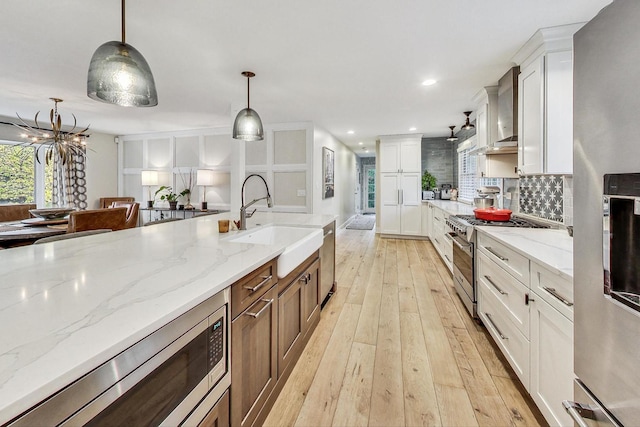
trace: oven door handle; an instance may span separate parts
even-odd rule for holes
[[[466,251],[470,252],[471,250],[471,243],[464,242],[464,244],[460,242],[463,239],[459,238],[454,232],[454,234],[450,236],[450,238],[454,244],[464,251]],[[449,233],[445,234],[449,236]]]

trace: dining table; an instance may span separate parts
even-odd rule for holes
[[[32,244],[37,240],[46,237],[58,235],[66,233],[68,218],[50,220],[39,218],[30,218],[19,221],[0,222],[0,247],[5,249]]]

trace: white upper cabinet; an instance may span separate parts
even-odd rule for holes
[[[514,62],[520,64],[518,112],[519,127],[518,166],[520,174],[571,174],[573,170],[573,130],[572,83],[573,79],[572,60],[572,35],[584,24],[573,24],[538,30],[530,40],[515,55]]]
[[[380,172],[393,172],[397,173],[410,172],[421,172],[421,135],[407,135],[405,136],[397,136],[381,137],[379,146],[380,168]]]
[[[478,158],[477,171],[479,177],[507,178],[512,177],[517,177],[516,164],[517,166],[517,156],[515,153],[497,154],[492,154],[491,148],[498,139],[498,86],[484,87],[474,98],[473,100],[477,106],[476,115],[476,146]]]

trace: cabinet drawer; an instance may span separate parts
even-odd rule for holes
[[[532,261],[531,264],[531,289],[539,296],[569,319],[573,321],[573,282],[566,279],[546,268]]]
[[[529,391],[530,367],[530,346],[529,341],[524,335],[520,333],[517,327],[503,315],[503,310],[499,309],[499,304],[485,286],[480,286],[478,292],[478,313],[482,321],[493,338],[507,359],[525,388]]]
[[[494,239],[482,233],[478,233],[478,248],[482,251],[491,259],[503,268],[510,274],[526,286],[529,286],[529,261],[526,257],[511,249]]]
[[[236,317],[257,300],[277,282],[276,267],[276,258],[260,267],[248,275],[234,283],[231,288],[231,304],[232,318]]]
[[[478,260],[478,271],[477,278],[478,286],[486,288],[486,292],[491,294],[495,300],[498,308],[502,309],[506,317],[508,317],[525,337],[529,337],[529,308],[525,303],[525,293],[528,292],[528,288],[518,281],[501,267],[490,259],[483,253],[479,253]]]

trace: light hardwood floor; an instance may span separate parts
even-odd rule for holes
[[[323,310],[320,322],[265,422],[265,426],[420,426],[538,426],[546,423],[492,342],[485,330],[470,318],[454,291],[450,274],[429,241],[379,238],[374,231],[340,230],[336,237],[336,276],[338,288]]]

